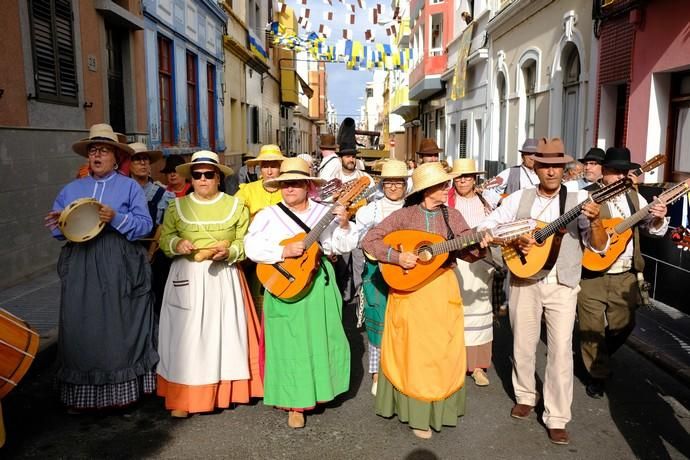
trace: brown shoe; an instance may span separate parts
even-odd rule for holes
[[[414,435],[419,438],[422,439],[429,439],[432,437],[432,433],[431,429],[423,430],[416,429],[412,429]]]
[[[552,443],[561,445],[565,445],[569,444],[569,435],[566,429],[548,428],[548,434],[549,438]]]
[[[301,412],[293,411],[289,411],[288,418],[288,427],[295,429],[304,428],[305,424],[304,414]]]
[[[189,416],[189,412],[181,410],[171,410],[171,416],[174,418],[182,418],[180,419],[188,418]]]
[[[514,405],[511,411],[511,417],[519,419],[527,419],[533,409],[533,406],[518,403]]]

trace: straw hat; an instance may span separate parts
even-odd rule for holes
[[[565,147],[560,138],[546,139],[548,138],[541,138],[538,142],[537,151],[534,155],[534,161],[543,164],[565,164],[574,161],[573,157],[564,153]]]
[[[88,149],[91,144],[98,143],[111,145],[129,155],[133,155],[133,150],[125,142],[121,142],[118,134],[114,132],[111,126],[107,124],[95,124],[90,127],[89,136],[86,138],[80,140],[72,145],[73,151],[82,156],[88,158]]]
[[[132,155],[142,154],[146,154],[149,158],[150,163],[152,164],[162,159],[163,157],[163,152],[159,150],[149,150],[145,144],[138,142],[128,144],[133,151]]]
[[[433,162],[429,163],[424,163],[415,169],[412,175],[413,186],[412,193],[417,193],[435,185],[450,181],[452,179],[460,175],[457,173],[447,173],[440,162]]]
[[[302,153],[302,154],[297,155],[297,158],[301,158],[311,166],[313,165],[313,157],[310,155],[306,153]]]
[[[485,174],[485,171],[481,171],[477,169],[476,161],[474,159],[462,158],[460,159],[455,159],[453,162],[452,173],[458,173],[458,175],[479,174]]]
[[[217,168],[226,176],[231,175],[234,171],[229,167],[219,163],[219,159],[217,154],[211,151],[203,150],[195,152],[193,155],[190,162],[179,165],[175,168],[177,173],[187,178],[191,178],[191,167],[194,165],[199,165],[204,164],[213,166]]]
[[[382,164],[381,173],[380,177],[383,179],[388,178],[408,178],[408,173],[407,168],[405,162],[398,160],[389,160]]]
[[[310,167],[305,161],[300,158],[294,157],[290,158],[286,158],[282,163],[280,169],[280,176],[274,179],[268,180],[264,182],[264,185],[269,186],[278,186],[280,182],[292,181],[307,180],[311,181],[317,185],[321,185],[327,181],[321,178],[310,176]]]
[[[244,163],[248,166],[253,166],[258,165],[262,162],[269,161],[284,161],[286,158],[282,153],[278,145],[270,144],[266,144],[261,147],[259,155],[255,158],[249,159]]]
[[[419,147],[417,151],[417,155],[436,155],[444,151],[440,148],[439,148],[435,140],[431,138],[424,138],[420,143]]]

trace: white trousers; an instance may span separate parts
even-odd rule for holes
[[[576,312],[577,294],[580,287],[572,288],[554,283],[548,284],[540,281],[524,280],[512,277],[509,303],[510,321],[513,334],[513,369],[512,380],[517,403],[535,406],[537,401],[535,370],[537,347],[540,337],[542,313],[545,317],[547,334],[547,360],[543,386],[544,408],[543,421],[548,428],[564,428],[571,419],[571,409],[573,393],[573,369],[572,334]]]

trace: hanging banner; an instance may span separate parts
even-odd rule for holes
[[[455,67],[452,83],[451,92],[451,100],[455,101],[455,100],[464,98],[466,89],[467,56],[468,56],[472,39],[474,23],[471,23],[462,33],[458,50],[457,63]]]

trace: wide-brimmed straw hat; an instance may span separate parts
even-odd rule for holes
[[[259,155],[255,158],[249,159],[244,163],[248,166],[253,166],[258,165],[262,162],[271,161],[284,161],[286,158],[282,153],[278,145],[271,144],[267,144],[262,146],[260,150]]]
[[[449,181],[454,178],[460,175],[456,173],[447,173],[440,162],[432,162],[430,163],[425,163],[416,168],[412,174],[413,188],[411,193],[416,193],[424,190],[430,187]]]
[[[453,162],[452,173],[458,173],[458,175],[479,174],[485,174],[485,171],[478,170],[476,162],[474,159],[460,158],[462,159],[455,159]]]
[[[424,138],[420,143],[419,147],[417,151],[417,155],[436,155],[444,151],[440,148],[439,148],[435,140],[431,138]]]
[[[630,150],[625,147],[611,147],[606,151],[602,166],[608,168],[619,170],[628,170],[640,168],[640,164],[631,162],[630,160],[631,156]]]
[[[332,134],[321,134],[320,139],[319,148],[322,150],[337,150],[336,137]]]
[[[524,142],[522,146],[518,151],[522,154],[535,154],[537,151],[538,143],[539,143],[538,139],[532,138],[527,138]]]
[[[380,176],[382,179],[391,178],[408,178],[408,173],[407,168],[405,162],[398,160],[389,160],[384,162],[381,168],[381,172]]]
[[[95,124],[90,127],[89,136],[76,142],[72,146],[74,152],[84,157],[88,157],[88,150],[90,145],[96,143],[107,144],[112,146],[129,155],[133,155],[133,151],[125,142],[121,142],[117,132],[116,134],[110,125],[102,123],[104,124]]]
[[[163,158],[163,152],[159,150],[149,150],[145,144],[138,142],[128,144],[133,151],[132,155],[145,154],[149,157],[149,160],[151,164],[155,163]]]
[[[286,158],[281,164],[279,177],[265,181],[263,185],[270,186],[278,186],[281,182],[307,180],[319,185],[321,185],[326,182],[325,180],[317,177],[311,176],[310,172],[310,168],[306,161],[296,157]]]
[[[538,143],[537,147],[537,151],[534,155],[534,161],[543,164],[562,164],[564,165],[575,160],[572,156],[565,154],[565,148],[563,142],[558,138],[546,139],[548,138],[541,138]]]
[[[179,174],[187,178],[191,178],[191,167],[195,165],[209,165],[217,168],[226,176],[231,175],[234,171],[229,167],[220,163],[218,155],[214,152],[205,150],[195,152],[193,155],[190,162],[176,166],[175,170]]]

